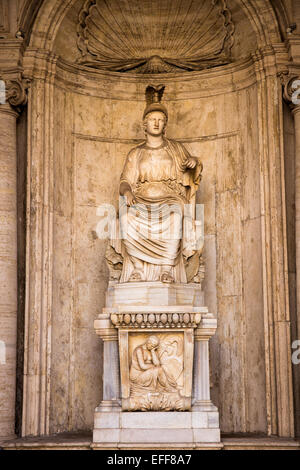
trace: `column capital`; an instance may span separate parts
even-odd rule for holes
[[[22,109],[27,103],[27,91],[29,87],[30,81],[21,77],[11,78],[6,78],[0,74],[0,104],[9,104],[13,111],[20,113]]]
[[[293,113],[297,113],[300,109],[300,74],[292,73],[286,71],[279,74],[283,88],[283,96],[284,100],[288,103]]]

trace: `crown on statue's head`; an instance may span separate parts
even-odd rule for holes
[[[147,105],[144,111],[143,118],[144,120],[146,116],[146,115],[150,113],[151,112],[158,111],[163,113],[166,117],[167,120],[168,118],[168,113],[167,109],[161,102],[165,87],[164,85],[148,85],[145,92],[146,100]]]

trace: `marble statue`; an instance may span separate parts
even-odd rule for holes
[[[118,260],[122,265],[122,270],[120,274],[120,282],[159,281],[166,283],[178,282],[185,283],[189,281],[185,265],[188,259],[192,258],[197,251],[186,234],[183,229],[184,217],[194,219],[195,195],[201,179],[202,165],[198,158],[191,156],[182,143],[165,137],[165,132],[168,120],[168,112],[166,108],[161,102],[164,86],[155,87],[150,85],[146,90],[147,105],[143,117],[146,140],[131,150],[128,155],[120,179],[120,195],[124,198],[127,208],[120,213],[120,227],[123,239],[112,244]],[[200,264],[198,263],[192,277],[197,277]],[[195,221],[191,220],[191,228]],[[188,206],[193,211],[187,211]],[[197,278],[192,281],[197,283]]]

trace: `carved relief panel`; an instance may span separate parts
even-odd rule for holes
[[[193,356],[193,328],[188,328],[183,330],[179,329],[175,331],[165,330],[159,332],[155,330],[134,332],[128,329],[119,329],[120,364],[122,389],[122,409],[128,411],[178,411],[189,410],[191,406]]]

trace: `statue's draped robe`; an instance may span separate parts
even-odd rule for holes
[[[202,166],[199,161],[194,169],[186,169],[186,163],[190,155],[182,144],[176,141],[164,139],[164,145],[157,149],[150,148],[144,143],[131,150],[127,157],[120,181],[129,185],[136,201],[134,206],[127,208],[125,201],[120,211],[120,227],[123,240],[112,240],[112,245],[117,252],[122,254],[124,261],[120,282],[127,282],[134,270],[134,259],[141,260],[143,268],[141,281],[158,281],[165,270],[165,266],[171,266],[170,273],[176,282],[187,282],[182,255],[191,256],[193,253],[186,238],[183,238],[183,215],[188,212],[184,209],[185,205],[195,203],[195,193],[200,182]]]

